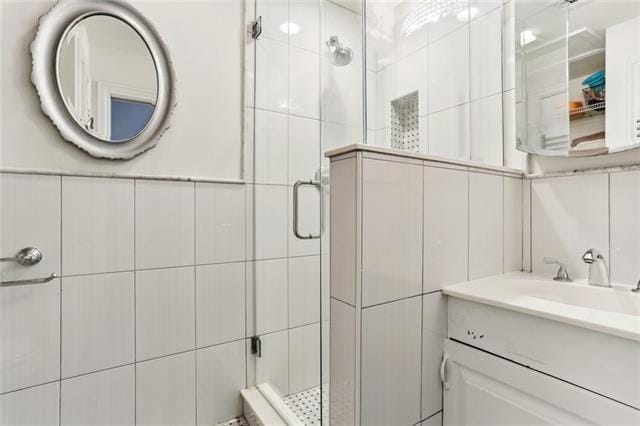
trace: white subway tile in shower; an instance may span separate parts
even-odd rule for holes
[[[287,44],[267,38],[261,38],[256,43],[256,73],[255,84],[256,98],[255,100],[256,108],[284,113],[288,112],[288,75],[289,49]]]
[[[291,46],[289,49],[289,113],[295,115],[318,119],[320,118],[320,62],[319,55],[308,51]]]
[[[137,424],[158,425],[193,425],[196,421],[196,400],[195,351],[189,352],[144,362],[136,365],[136,420]]]
[[[320,255],[315,256],[293,257],[288,259],[289,305],[289,327],[297,327],[313,323],[320,321]]]
[[[134,181],[130,179],[111,179],[62,176],[62,270],[65,275],[73,275],[134,270]]]
[[[291,186],[298,180],[305,180],[316,179],[319,170],[321,153],[320,146],[320,121],[301,117],[289,116],[289,138],[288,142],[289,148],[289,175],[288,182]]]
[[[489,165],[502,166],[503,164],[504,146],[503,148],[502,93],[477,100],[470,103],[470,140],[471,160],[477,162]]]
[[[252,262],[247,263],[247,306],[247,337],[287,329],[288,314],[287,309],[288,305],[287,290],[287,258]]]
[[[60,384],[58,382],[43,385],[5,394],[0,396],[0,424],[5,425],[57,425],[59,421],[59,414],[60,396],[59,392]]]
[[[255,110],[255,117],[254,169],[254,182],[258,184],[278,184],[283,185],[287,184],[288,130],[287,115],[285,114],[261,110]]]
[[[108,370],[61,381],[61,424],[68,425],[131,425],[135,423],[135,366],[130,365]]]
[[[245,262],[200,266],[196,266],[196,313],[197,347],[201,347],[223,343],[245,338]]]
[[[288,370],[289,366],[288,343],[288,329],[274,333],[266,334],[260,336],[262,348],[262,352],[261,357],[251,353],[251,344],[250,339],[246,339],[247,369],[247,375],[248,381],[247,386],[251,386],[264,383],[270,383],[283,396],[289,395],[289,379]]]
[[[126,272],[62,278],[62,378],[70,377],[134,362],[134,272]]]
[[[167,355],[195,348],[195,334],[194,267],[177,268],[141,271],[136,272],[136,360],[138,361]]]
[[[502,18],[501,9],[498,8],[478,19],[471,22],[470,27],[470,92],[471,100],[474,100],[502,92]]]
[[[188,182],[137,180],[135,184],[135,239],[136,243],[135,252],[136,268],[141,269],[191,265],[195,263],[194,248],[194,183]]]
[[[429,154],[454,159],[469,159],[470,141],[469,104],[465,104],[432,114],[428,116]]]
[[[245,259],[245,185],[236,185],[198,182],[195,187],[196,195],[196,230],[195,234],[196,244],[196,263],[199,264],[241,261]]]
[[[289,393],[295,393],[315,387],[320,385],[320,323],[316,323],[310,325],[294,328],[289,330]]]
[[[424,47],[398,61],[395,65],[395,99],[417,91],[419,102],[418,115],[422,116],[427,114],[427,85],[428,81],[427,76],[427,48]]]
[[[246,190],[247,210],[246,235],[247,259],[267,259],[282,258],[287,256],[287,237],[288,207],[287,197],[291,187],[270,185],[247,185]]]
[[[465,26],[441,38],[429,46],[428,71],[429,84],[428,89],[428,104],[429,114],[468,102],[469,98],[469,27]]]
[[[306,49],[317,53],[321,47],[319,38],[320,34],[320,6],[321,2],[314,0],[289,0],[289,17],[288,22],[297,26],[289,29],[289,43],[294,46]]]
[[[275,40],[285,43],[288,43],[288,32],[281,30],[281,25],[285,23],[289,22],[289,0],[255,0],[256,16],[262,16],[263,28],[263,36]]]

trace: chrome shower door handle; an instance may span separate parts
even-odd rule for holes
[[[300,187],[307,186],[313,186],[320,191],[321,185],[319,181],[309,180],[299,180],[294,183],[293,189],[293,232],[296,238],[306,240],[319,239],[321,234],[310,234],[304,235],[300,233],[298,228],[299,222],[299,191]]]

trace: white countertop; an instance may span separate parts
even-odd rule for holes
[[[549,277],[520,272],[496,276],[445,287],[442,292],[449,296],[520,312],[593,330],[640,342],[640,294],[630,292],[631,286],[615,285],[611,288],[588,286],[584,280],[571,283],[563,283],[554,281]]]

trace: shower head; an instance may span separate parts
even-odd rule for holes
[[[344,47],[337,36],[331,36],[329,40],[326,43],[329,49],[334,48],[331,59],[333,65],[340,66],[345,66],[351,63],[353,56],[353,52],[349,47]]]

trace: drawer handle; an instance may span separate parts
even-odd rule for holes
[[[449,390],[451,388],[450,387],[446,380],[445,374],[446,364],[449,358],[449,357],[448,353],[444,352],[443,355],[443,359],[440,368],[440,377],[443,384],[443,386],[445,390]]]

